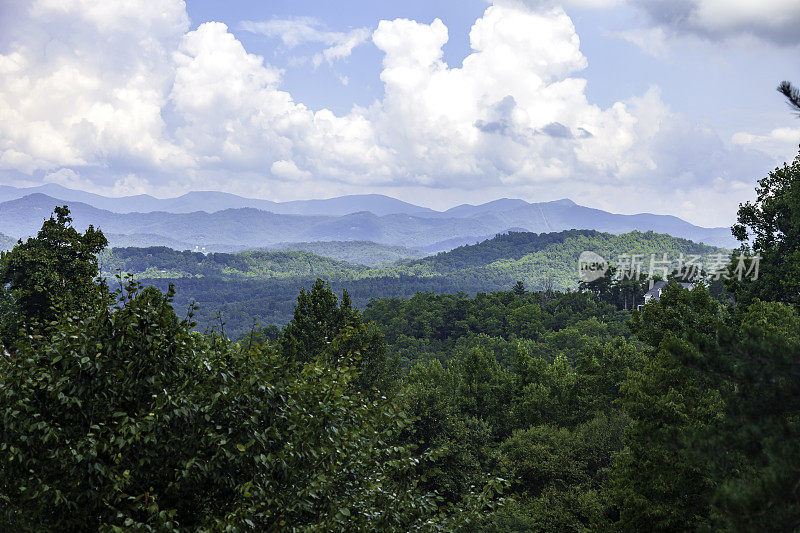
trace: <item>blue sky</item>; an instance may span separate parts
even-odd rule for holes
[[[800,80],[800,3],[788,0],[611,0],[383,1],[329,2],[315,1],[79,0],[0,1],[0,159],[0,184],[29,185],[51,182],[109,195],[148,193],[164,197],[192,190],[219,190],[279,200],[374,192],[437,208],[512,196],[537,201],[568,197],[580,203],[617,212],[666,212],[703,225],[730,225],[739,202],[752,198],[754,182],[776,165],[797,155],[800,124],[774,89],[782,79]]]

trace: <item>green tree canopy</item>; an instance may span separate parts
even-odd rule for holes
[[[399,377],[397,361],[388,357],[383,337],[379,329],[371,324],[365,324],[358,309],[353,308],[347,291],[343,291],[341,302],[324,281],[317,279],[310,291],[302,289],[299,295],[292,320],[286,325],[278,342],[278,349],[283,356],[298,362],[308,362],[323,357],[334,365],[345,359],[354,358],[358,376],[353,384],[361,390],[368,390],[375,387],[385,392],[393,386]]]
[[[68,206],[55,207],[54,213],[43,225],[37,236],[20,243],[11,250],[0,255],[0,311],[4,316],[0,333],[0,343],[10,348],[20,329],[46,324],[54,319],[59,312],[69,312],[95,299],[104,288],[95,282],[98,272],[97,254],[108,244],[102,232],[90,226],[83,234],[72,227]]]
[[[778,301],[792,303],[800,303],[800,153],[791,164],[784,164],[759,181],[756,189],[757,200],[739,205],[738,223],[732,227],[733,234],[741,242],[746,253],[761,256],[757,280],[745,275],[740,282],[735,276],[729,284],[738,302],[747,303],[756,298],[766,301]],[[732,273],[737,265],[733,263],[731,267]]]
[[[407,530],[436,516],[436,496],[421,490],[413,473],[424,460],[396,440],[409,421],[403,410],[386,398],[371,399],[352,392],[353,364],[344,359],[334,368],[320,359],[305,363],[289,361],[269,349],[244,350],[220,337],[191,332],[191,322],[178,319],[170,304],[171,295],[133,284],[114,306],[84,307],[78,315],[63,315],[47,335],[21,345],[15,357],[0,357],[0,510],[0,530],[89,531],[114,527],[164,531],[301,529],[311,531],[366,529]]]

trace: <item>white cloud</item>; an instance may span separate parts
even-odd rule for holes
[[[628,30],[613,32],[612,35],[630,43],[637,47],[647,54],[657,58],[665,58],[668,54],[667,36],[663,28],[658,27],[652,28],[639,28]]]
[[[779,44],[792,45],[800,43],[800,2],[794,0],[629,0],[629,2],[644,11],[655,24],[671,28],[680,32],[692,33],[711,38],[726,38],[744,34],[751,35]]]
[[[765,134],[756,134],[745,132],[739,132],[733,135],[732,139],[733,143],[742,146],[756,149],[771,155],[776,159],[786,159],[787,155],[795,153],[800,143],[800,128],[776,128]]]
[[[280,160],[274,162],[271,166],[270,170],[273,175],[291,181],[298,181],[307,180],[313,177],[310,172],[299,169],[293,161]]]
[[[336,32],[327,30],[322,22],[309,16],[290,19],[275,19],[267,21],[245,21],[241,23],[241,28],[246,31],[260,34],[270,37],[280,38],[284,45],[290,49],[309,43],[322,43],[328,47],[313,56],[313,64],[318,67],[324,60],[330,63],[349,57],[354,49],[367,41],[371,33],[368,28],[359,28],[344,32]]]
[[[471,52],[457,69],[444,63],[442,50],[449,37],[447,27],[438,19],[429,24],[403,19],[380,22],[371,39],[384,56],[381,77],[385,95],[368,108],[355,107],[345,115],[307,107],[282,88],[282,72],[246,50],[224,24],[209,21],[190,31],[183,3],[177,0],[109,2],[51,1],[33,3],[26,19],[17,21],[14,41],[0,54],[0,172],[24,174],[104,192],[180,193],[190,189],[224,188],[237,193],[267,195],[278,199],[369,190],[447,192],[446,198],[489,199],[488,194],[532,198],[567,196],[620,211],[640,211],[646,206],[690,205],[700,193],[720,198],[740,194],[728,186],[758,167],[756,151],[728,150],[712,130],[670,112],[655,87],[643,95],[602,108],[587,101],[585,80],[576,75],[587,66],[574,25],[563,9],[508,1],[489,6],[470,31]],[[305,43],[324,43],[330,62],[347,55],[363,40],[360,34],[327,32],[306,19],[250,28],[280,38],[288,48]],[[693,219],[710,223],[718,211],[709,210]]]
[[[42,0],[29,4],[29,19],[18,22],[11,49],[0,54],[0,164],[7,169],[10,160],[19,162],[13,167],[26,172],[63,166],[102,165],[116,158],[123,158],[132,164],[184,167],[188,158],[164,138],[164,125],[161,115],[173,71],[168,57],[189,22],[182,2],[141,0],[120,3],[119,10],[108,4],[76,0],[60,2]]]

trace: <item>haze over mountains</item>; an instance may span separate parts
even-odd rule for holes
[[[0,233],[16,238],[35,234],[56,205],[69,204],[76,228],[84,228],[91,224],[102,229],[113,246],[143,246],[162,245],[177,249],[205,248],[217,251],[233,251],[248,248],[286,247],[286,243],[325,241],[367,241],[434,252],[480,241],[511,229],[543,233],[574,229],[590,229],[617,234],[638,230],[664,233],[715,246],[734,247],[736,243],[727,228],[702,228],[673,216],[648,214],[620,215],[578,205],[567,199],[550,202],[530,203],[517,199],[501,199],[477,206],[463,205],[440,212],[379,195],[357,195],[321,200],[309,200],[279,203],[218,192],[194,192],[172,199],[159,199],[145,195],[111,198],[50,184],[33,188],[0,187]]]
[[[42,194],[55,198],[72,202],[81,202],[97,208],[118,213],[142,213],[162,211],[172,213],[190,213],[200,211],[211,213],[227,209],[253,208],[279,214],[322,215],[339,216],[361,211],[369,211],[379,216],[400,213],[418,215],[439,216],[439,212],[381,195],[353,195],[321,200],[309,200],[282,202],[275,202],[268,200],[246,198],[229,193],[214,191],[202,191],[190,192],[175,198],[159,199],[145,194],[132,196],[113,198],[77,190],[72,190],[56,184],[48,184],[40,186],[27,188],[19,188],[8,186],[0,186],[0,202],[22,198],[31,194]]]

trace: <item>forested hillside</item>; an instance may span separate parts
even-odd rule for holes
[[[786,274],[800,256],[799,159],[761,181],[757,202],[743,205],[734,231],[748,256],[761,257],[760,276],[737,278],[735,255],[725,267],[724,297],[714,298],[703,283],[689,290],[670,280],[661,297],[632,312],[619,305],[617,295],[644,281],[602,277],[603,291],[585,283],[580,291],[528,290],[522,282],[503,290],[470,295],[454,292],[454,277],[405,276],[346,280],[373,297],[362,314],[350,293],[317,280],[272,275],[320,259],[305,252],[201,255],[187,252],[124,250],[103,255],[108,242],[100,230],[76,231],[65,208],[59,208],[35,237],[0,255],[0,529],[9,531],[196,530],[387,531],[794,531],[800,524],[800,425],[800,281]],[[694,244],[640,233],[619,241],[592,232],[552,235],[511,234],[458,252],[429,259],[430,269],[458,273],[496,263],[498,257],[523,258],[570,242],[566,258],[585,241],[601,250],[660,243],[676,251],[702,253]],[[238,293],[245,296],[251,317],[261,303],[282,303],[281,292],[295,294],[286,327],[253,327],[233,341],[225,324],[200,334],[194,321],[202,310],[179,300],[180,291],[209,281],[222,302]],[[215,272],[215,276],[159,279],[165,290],[124,279],[115,291],[100,276],[99,257],[146,270],[153,256],[177,272]],[[267,281],[247,280],[247,272],[263,272]],[[407,298],[399,294],[412,288],[428,289]],[[773,224],[775,214],[785,223],[778,232]]]
[[[368,241],[317,241],[315,242],[296,242],[280,244],[270,248],[291,251],[306,251],[322,256],[358,265],[377,266],[383,266],[407,259],[421,258],[427,254],[417,249],[398,246],[390,246]]]
[[[216,253],[205,254],[187,251],[180,252],[164,247],[152,247],[150,248],[115,248],[102,254],[100,258],[101,268],[105,275],[113,277],[117,271],[136,274],[143,278],[161,278],[210,277],[223,280],[246,279],[269,279],[325,275],[338,279],[349,279],[367,268],[301,251],[270,252],[264,251],[251,251],[234,254]]]
[[[462,294],[447,294],[419,293],[410,298],[377,298],[370,301],[364,313],[364,318],[377,324],[383,333],[390,353],[397,356],[405,368],[415,362],[435,360],[445,363],[454,356],[464,356],[474,348],[489,350],[504,368],[511,368],[520,351],[537,355],[552,360],[559,356],[572,359],[576,353],[595,345],[603,345],[617,338],[626,338],[630,335],[626,324],[629,314],[608,303],[599,301],[585,293],[573,292],[524,292],[505,291],[479,294],[473,298]]]
[[[460,291],[472,295],[481,292],[508,290],[520,280],[528,289],[578,289],[578,257],[582,251],[594,251],[613,262],[622,254],[639,254],[649,259],[651,254],[677,261],[680,254],[708,257],[726,251],[665,235],[635,232],[618,236],[589,230],[573,230],[547,234],[511,232],[480,243],[422,259],[398,262],[391,266],[371,268],[326,258],[307,252],[246,252],[237,254],[178,252],[167,248],[113,249],[102,254],[100,260],[102,270],[107,277],[113,277],[117,269],[135,274],[140,281],[166,290],[171,282],[178,288],[175,305],[184,310],[193,299],[201,305],[196,318],[202,329],[223,320],[232,336],[239,335],[251,327],[254,319],[263,324],[284,324],[289,320],[295,295],[318,277],[324,278],[337,290],[347,289],[356,306],[363,309],[373,297],[409,297],[420,291],[455,294]],[[320,250],[340,249],[355,254],[384,253],[384,247],[361,243],[352,249],[349,243],[320,243]]]
[[[588,230],[569,230],[563,232],[540,234],[525,232],[510,232],[471,246],[464,246],[426,258],[410,262],[382,271],[387,274],[400,273],[412,276],[452,276],[482,284],[487,289],[501,289],[518,279],[531,287],[542,287],[544,280],[552,280],[554,286],[563,289],[575,289],[578,283],[577,261],[583,251],[594,251],[614,264],[622,254],[639,254],[649,259],[652,253],[661,259],[664,253],[675,262],[682,253],[686,256],[693,254],[707,257],[729,251],[662,234],[634,232],[618,235]]]

